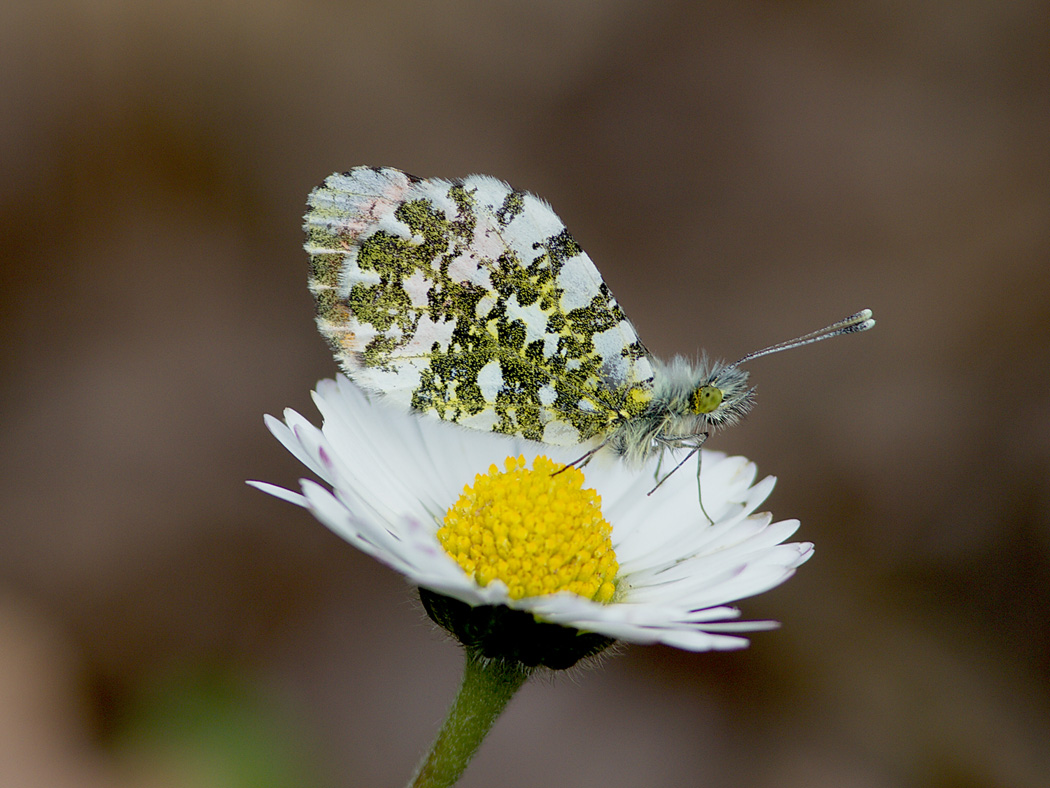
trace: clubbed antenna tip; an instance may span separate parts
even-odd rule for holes
[[[748,354],[729,366],[735,367],[753,359],[841,335],[857,333],[868,330],[874,326],[876,321],[872,317],[872,310],[864,309],[854,314],[826,327],[795,338],[781,342]]]

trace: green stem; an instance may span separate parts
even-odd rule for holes
[[[456,783],[490,729],[509,701],[533,671],[519,662],[485,658],[468,648],[463,681],[446,720],[429,753],[420,765],[407,788],[446,788]]]

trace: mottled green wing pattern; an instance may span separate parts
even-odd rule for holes
[[[346,373],[365,390],[378,393],[413,410],[468,427],[516,435],[557,445],[571,445],[602,435],[643,412],[652,398],[653,370],[650,356],[592,263],[545,202],[486,175],[457,180],[420,179],[390,168],[361,167],[331,177],[311,193],[305,227],[312,268],[310,287],[316,299],[319,327]]]

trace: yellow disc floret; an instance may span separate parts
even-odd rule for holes
[[[486,475],[478,474],[447,513],[437,535],[444,549],[482,587],[497,579],[506,584],[513,599],[568,591],[604,604],[611,600],[616,590],[615,579],[619,567],[611,543],[611,525],[602,517],[600,496],[592,489],[583,489],[584,474],[575,467],[562,468],[546,457],[537,457],[530,471],[523,456],[506,458],[504,472],[493,463]]]

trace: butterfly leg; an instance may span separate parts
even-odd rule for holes
[[[704,507],[702,499],[701,477],[702,459],[702,452],[699,452],[699,446],[695,451],[697,454],[697,459],[696,474],[698,497],[698,501],[701,511],[711,524],[713,525],[714,521]]]
[[[668,478],[695,454],[699,451],[709,436],[708,432],[703,433],[677,436],[662,436],[655,439],[660,445],[661,451],[656,470],[657,485],[648,493],[651,495]],[[663,477],[659,476],[660,469],[663,457],[663,451],[669,448],[687,448],[691,451],[680,461]]]
[[[561,468],[550,475],[557,475],[570,467],[582,468],[588,464],[595,454],[608,444],[609,439],[607,438],[577,459],[565,465]]]
[[[696,435],[682,436],[667,436],[660,439],[661,447],[661,453],[657,464],[656,473],[657,483],[647,495],[652,495],[672,474],[680,468],[693,456],[697,455],[697,466],[696,475],[699,507],[709,522],[713,523],[713,519],[709,515],[703,505],[700,481],[701,480],[702,454],[700,450],[711,433],[704,432]],[[689,452],[682,460],[677,463],[673,469],[664,476],[660,478],[659,473],[663,457],[663,450],[670,447],[689,448]]]
[[[649,491],[648,495],[652,495],[664,482],[699,450],[699,447],[694,447],[682,460],[677,463],[673,469],[661,478],[659,478],[655,486]]]

